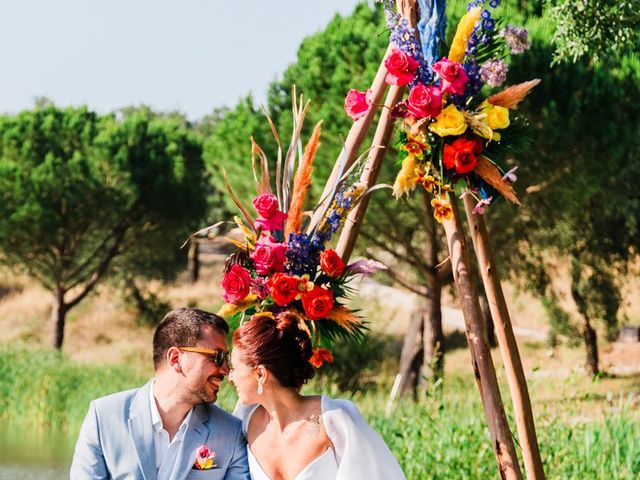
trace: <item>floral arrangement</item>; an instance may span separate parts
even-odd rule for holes
[[[528,33],[524,28],[508,25],[499,29],[500,21],[493,17],[492,10],[500,4],[500,0],[476,0],[468,4],[467,13],[460,19],[447,56],[437,59],[437,48],[444,36],[444,0],[431,1],[431,11],[422,13],[418,28],[422,42],[418,42],[418,32],[409,26],[408,21],[392,11],[395,2],[386,0],[385,10],[394,48],[384,62],[387,71],[386,84],[409,87],[408,97],[394,106],[393,113],[400,121],[397,148],[403,163],[394,183],[394,195],[397,199],[420,185],[433,195],[431,205],[437,222],[452,218],[452,207],[447,194],[456,187],[462,190],[462,195],[472,195],[477,202],[473,213],[482,214],[487,206],[501,196],[514,203],[519,203],[512,185],[516,180],[515,167],[507,171],[500,164],[527,142],[523,133],[526,121],[512,112],[515,107],[540,80],[536,79],[509,87],[487,95],[504,84],[508,72],[507,57],[521,53],[529,47]],[[351,90],[345,102],[345,110],[355,121],[372,107],[368,93]]]
[[[358,162],[347,172],[341,171],[328,199],[315,208],[313,214],[307,216],[303,210],[307,192],[311,184],[312,165],[319,144],[321,123],[317,124],[295,169],[301,129],[308,103],[303,108],[301,97],[299,104],[293,103],[294,133],[284,160],[277,133],[271,124],[278,147],[278,159],[276,165],[276,192],[272,192],[268,161],[261,147],[253,143],[253,171],[257,194],[252,202],[253,209],[245,208],[230,187],[225,175],[225,182],[231,196],[242,213],[243,218],[235,217],[235,221],[245,237],[243,242],[229,239],[238,249],[227,258],[222,284],[222,295],[225,302],[219,314],[241,320],[246,314],[255,317],[272,317],[283,311],[292,312],[298,316],[301,327],[309,333],[314,347],[311,364],[317,368],[334,358],[326,347],[336,336],[361,336],[365,328],[355,313],[342,303],[350,292],[348,282],[357,274],[368,274],[385,267],[378,262],[362,260],[346,265],[338,254],[326,246],[353,207],[368,193],[359,182]],[[259,168],[255,159],[259,157]]]
[[[201,470],[208,470],[216,468],[220,468],[215,463],[215,458],[216,454],[209,449],[206,445],[202,445],[197,449],[195,461],[192,469]]]

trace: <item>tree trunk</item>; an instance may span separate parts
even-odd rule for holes
[[[400,362],[400,374],[401,378],[398,392],[401,397],[406,397],[410,392],[416,400],[418,393],[418,386],[420,379],[420,370],[423,363],[424,353],[422,337],[424,316],[424,310],[420,309],[413,312],[409,328],[404,339]]]
[[[596,376],[599,372],[599,360],[597,344],[597,334],[590,324],[589,318],[584,315],[584,323],[582,332],[585,343],[587,358],[587,365],[591,375]]]
[[[437,380],[442,379],[444,371],[444,337],[442,323],[441,298],[441,286],[435,278],[429,281],[429,292],[423,320],[424,328],[423,340],[424,344],[424,352],[423,379],[427,382],[435,383]]]
[[[65,292],[61,290],[57,290],[54,294],[50,318],[51,324],[51,345],[59,351],[62,347],[64,336],[65,319],[68,308],[64,301],[64,296]]]
[[[188,255],[188,269],[190,273],[191,281],[193,283],[197,283],[199,279],[199,244],[197,239],[193,238],[190,243]]]

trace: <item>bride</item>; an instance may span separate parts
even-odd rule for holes
[[[232,368],[229,377],[239,394],[239,401],[235,414],[242,419],[244,432],[248,442],[248,457],[252,480],[384,480],[406,479],[403,472],[381,437],[366,423],[353,403],[346,400],[337,400],[324,396],[305,396],[300,394],[300,387],[314,376],[314,370],[309,361],[312,355],[311,341],[307,329],[301,328],[297,314],[283,311],[274,318],[262,317],[252,319],[239,327],[233,335]]]

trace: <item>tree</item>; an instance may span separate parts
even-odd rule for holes
[[[533,36],[533,49],[515,60],[510,71],[516,82],[535,76],[544,79],[520,110],[531,120],[533,147],[518,159],[520,179],[518,183],[525,186],[520,210],[500,205],[490,211],[492,236],[498,244],[497,252],[506,268],[532,291],[543,297],[554,328],[561,328],[564,333],[579,332],[585,345],[589,370],[593,375],[599,372],[595,323],[602,320],[610,337],[616,329],[620,282],[630,261],[637,255],[638,201],[629,172],[638,171],[638,130],[636,126],[640,117],[640,64],[633,52],[611,61],[595,63],[586,58],[574,63],[563,63],[550,67],[554,54],[552,42],[553,11],[546,10],[541,17],[531,16],[525,21]],[[559,293],[555,290],[547,269],[549,257],[569,259],[570,268],[567,274],[571,283],[571,297],[580,315],[580,325],[574,329],[565,322],[571,317],[563,312],[558,303]]]
[[[178,238],[185,238],[198,224],[204,213],[206,204],[200,144],[182,121],[155,116],[146,110],[128,112],[121,120],[112,115],[101,117],[85,108],[60,109],[52,105],[0,118],[0,245],[4,263],[14,268],[25,270],[53,294],[51,344],[58,349],[62,347],[66,314],[90,293],[101,280],[115,271],[129,271],[143,268],[149,273],[176,263],[164,263],[168,255],[175,255]]]

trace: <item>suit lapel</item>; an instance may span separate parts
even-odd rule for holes
[[[145,480],[156,480],[157,476],[153,430],[150,408],[150,391],[151,382],[149,382],[136,393],[131,405],[129,421],[129,431],[132,437],[133,443],[138,460],[139,465]]]
[[[206,443],[208,439],[210,431],[206,423],[209,418],[205,405],[196,405],[193,410],[186,434],[183,440],[181,449],[176,462],[177,467],[174,471],[176,475],[174,480],[184,480],[191,471],[195,460],[195,453],[199,447]]]

